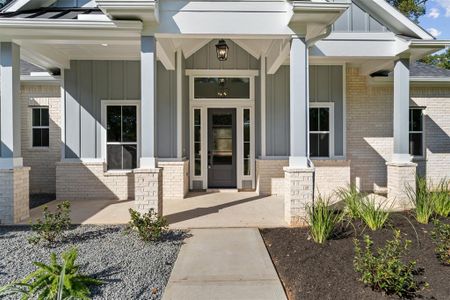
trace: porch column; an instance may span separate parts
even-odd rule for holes
[[[21,156],[21,120],[20,97],[20,50],[19,46],[11,42],[0,42],[0,142],[0,224],[11,224],[19,222],[29,217],[29,168],[23,167],[23,160]]]
[[[417,165],[411,161],[413,159],[409,153],[409,113],[410,91],[410,81],[409,58],[402,58],[395,61],[394,72],[393,127],[393,141],[394,145],[392,159],[387,165],[388,189],[388,197],[391,201],[395,201],[395,207],[405,209],[410,207],[406,192],[406,188],[409,186],[415,190],[416,169]]]
[[[156,59],[156,40],[154,36],[141,36],[141,126],[140,137],[141,149],[140,168],[134,171],[135,175],[135,201],[136,209],[141,212],[148,212],[151,208],[162,215],[162,174],[156,163],[156,145],[155,140],[156,132],[155,128],[156,124],[156,74],[157,70]]]
[[[313,202],[313,181],[314,169],[309,165],[308,158],[308,135],[309,97],[309,85],[308,80],[309,76],[308,63],[308,49],[304,38],[294,37],[291,42],[290,57],[290,149],[289,166],[284,169],[285,173],[286,186],[285,199],[285,219],[291,225],[299,225],[304,223],[306,215],[305,207]]]

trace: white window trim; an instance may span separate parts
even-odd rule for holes
[[[413,109],[422,111],[422,117],[421,115],[422,121],[422,131],[409,131],[409,121],[408,123],[408,148],[409,146],[409,134],[412,133],[421,133],[422,135],[422,155],[416,155],[410,154],[413,158],[413,160],[422,160],[426,158],[426,147],[425,140],[426,142],[425,135],[425,119],[426,107],[420,106],[410,106],[408,112],[408,120],[409,120],[410,114],[410,110],[414,110]]]
[[[107,126],[106,122],[107,106],[136,106],[137,114],[137,164],[137,168],[139,168],[140,159],[141,155],[141,119],[140,100],[102,100],[101,103],[101,158],[104,164],[107,165]],[[122,170],[107,170],[107,172],[128,172],[131,170],[124,169]],[[120,144],[125,144],[123,143],[117,143]]]
[[[255,189],[255,120],[255,76],[258,76],[259,72],[255,70],[186,70],[186,75],[189,75],[190,117],[190,174],[190,188],[193,189],[193,182],[200,180],[203,182],[203,189],[208,189],[208,167],[207,163],[208,127],[208,108],[236,108],[236,147],[237,163],[236,170],[237,188],[242,190],[242,180],[252,180],[252,188]],[[241,77],[245,77],[250,79],[250,98],[230,99],[232,98],[194,99],[194,77],[228,77],[232,78]],[[243,173],[243,109],[250,109],[251,127],[251,158],[250,175],[244,176]],[[201,109],[201,176],[195,176],[194,144],[193,139],[194,130],[193,121],[194,109]]]
[[[335,145],[335,139],[334,118],[334,103],[332,102],[310,102],[309,108],[328,108],[329,110],[329,131],[323,132],[324,133],[329,133],[330,137],[329,144],[329,157],[309,157],[313,160],[329,160],[334,159],[336,158],[334,154]],[[310,139],[309,135],[312,133],[321,133],[320,131],[316,131],[312,132],[313,131],[309,130],[308,135],[308,139]],[[309,153],[309,148],[308,151]]]
[[[30,143],[30,148],[33,150],[46,150],[50,148],[50,111],[49,106],[32,106],[30,112],[30,122],[31,126]],[[49,131],[49,146],[33,146],[33,129],[48,129]],[[33,126],[33,111],[36,109],[41,109],[39,110],[46,109],[47,109],[49,114],[49,125],[47,126]]]

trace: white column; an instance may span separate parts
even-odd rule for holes
[[[18,45],[10,42],[1,42],[0,45],[0,130],[0,169],[11,169],[17,166],[22,166],[21,149],[21,114],[19,94],[20,92],[20,49]]]
[[[141,149],[140,168],[147,169],[151,169],[156,168],[156,150],[155,146],[156,134],[155,128],[156,120],[156,68],[156,40],[154,36],[142,36],[141,39],[141,133]]]
[[[308,83],[308,49],[305,40],[294,36],[291,43],[290,58],[290,151],[289,166],[304,168],[308,167],[308,112],[309,108],[308,93],[309,88]]]
[[[407,163],[411,161],[411,156],[409,153],[409,112],[410,90],[410,83],[409,58],[407,59],[400,59],[395,62],[394,73],[394,100],[393,123],[394,150],[393,153],[392,162],[399,163]]]
[[[266,157],[267,153],[266,152],[266,131],[267,133],[266,126],[266,56],[262,55],[260,59],[261,61],[260,71],[261,75],[260,74],[261,86],[261,155],[262,157]]]

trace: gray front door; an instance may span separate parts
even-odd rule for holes
[[[236,109],[208,109],[208,188],[235,188],[237,180],[236,177]]]

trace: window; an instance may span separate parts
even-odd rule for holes
[[[310,117],[310,157],[330,157],[331,133],[330,127],[331,123],[331,107],[310,107]]]
[[[49,108],[32,108],[32,147],[49,147]]]
[[[194,158],[195,162],[194,173],[195,176],[201,176],[201,110],[199,109],[194,109]]]
[[[250,117],[250,109],[244,109],[243,112],[243,131],[244,129],[243,140],[244,144],[243,151],[244,172],[244,176],[252,175],[251,174],[251,162],[250,147],[251,143],[250,136],[250,126],[251,122]]]
[[[108,170],[126,170],[135,169],[137,166],[137,140],[138,136],[137,131],[137,105],[111,105],[106,107],[107,146],[107,166]]]
[[[410,108],[409,113],[409,153],[414,156],[423,156],[423,108]]]
[[[194,99],[221,99],[219,98],[227,99],[250,99],[250,78],[247,77],[243,78],[238,77],[234,78],[202,77],[195,77],[194,80]]]

